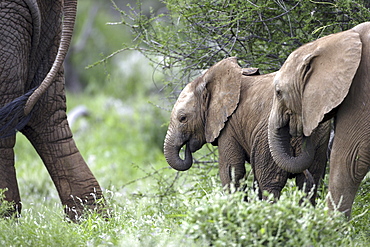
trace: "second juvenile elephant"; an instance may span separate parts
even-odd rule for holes
[[[309,166],[307,155],[302,158],[301,156],[293,157],[284,151],[289,145],[289,136],[303,137],[306,139],[308,156],[313,156],[310,146],[310,140],[315,129],[321,126],[324,121],[334,117],[335,125],[334,129],[335,133],[330,160],[329,188],[328,207],[337,208],[349,217],[355,196],[362,180],[370,169],[370,30],[370,22],[366,22],[346,31],[330,35],[304,45],[292,52],[274,78],[275,94],[269,122],[269,142],[274,159],[281,168],[288,170],[302,171]]]
[[[303,173],[291,174],[277,167],[272,158],[269,150],[267,133],[268,119],[272,103],[273,93],[273,80],[275,73],[263,75],[246,75],[246,71],[239,66],[235,58],[229,58],[221,61],[210,68],[206,73],[187,85],[180,94],[176,103],[173,108],[164,146],[164,152],[167,162],[174,168],[181,171],[189,169],[192,165],[192,153],[198,150],[206,143],[211,143],[219,146],[219,164],[220,176],[223,186],[228,186],[231,182],[235,182],[235,186],[239,187],[239,180],[243,179],[246,173],[245,166],[246,161],[252,165],[255,180],[258,184],[260,192],[260,197],[263,197],[261,191],[266,191],[278,198],[288,178],[295,176],[297,185],[302,188],[304,183],[309,181]],[[308,170],[307,175],[313,175],[315,185],[314,196],[310,199],[314,205],[317,187],[324,173],[327,159],[326,154],[329,124],[318,129],[315,133],[314,141],[317,148],[314,160]],[[299,140],[293,140],[291,144],[295,147],[291,152],[299,154],[300,147]],[[186,145],[184,161],[179,156],[180,148]]]

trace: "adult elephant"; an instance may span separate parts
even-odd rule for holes
[[[269,143],[274,159],[280,167],[288,171],[302,171],[310,166],[310,159],[306,156],[313,157],[314,145],[311,140],[315,129],[320,127],[325,120],[335,117],[335,132],[330,161],[329,188],[330,195],[328,203],[331,208],[338,208],[350,217],[353,202],[360,183],[370,168],[370,33],[370,22],[366,22],[346,31],[324,37],[304,45],[293,52],[289,57],[274,78],[275,90],[273,104],[269,120]],[[285,151],[289,148],[289,135],[304,137],[306,145],[304,156],[293,157]]]
[[[304,183],[308,181],[307,188],[308,192],[315,182],[314,195],[310,200],[314,203],[318,184],[325,171],[326,161],[326,149],[328,141],[329,125],[323,126],[316,131],[314,141],[318,148],[315,153],[315,158],[305,175],[301,172],[297,174],[291,174],[277,167],[271,156],[268,145],[267,125],[273,97],[273,80],[275,73],[264,75],[251,75],[250,70],[240,68],[235,58],[229,58],[221,61],[210,68],[207,72],[190,83],[184,88],[172,110],[171,118],[164,144],[164,154],[169,165],[178,170],[183,171],[189,169],[192,165],[192,153],[198,150],[206,143],[218,144],[220,177],[223,186],[229,186],[233,181],[238,188],[239,182],[246,174],[245,165],[246,161],[250,163],[262,197],[262,191],[267,191],[278,198],[288,178],[295,176],[297,185],[302,188]],[[292,140],[294,154],[299,152],[301,143],[297,140]],[[179,156],[180,148],[186,146],[184,161]]]
[[[16,139],[15,131],[19,130],[28,138],[42,159],[58,191],[62,203],[65,207],[65,211],[70,218],[74,219],[80,215],[83,209],[83,204],[94,209],[98,199],[103,198],[101,188],[76,147],[66,116],[66,107],[64,87],[64,74],[62,64],[68,49],[72,34],[76,13],[77,1],[65,0],[17,0],[7,1],[0,1],[0,104],[1,133],[0,146],[0,188],[7,188],[5,194],[6,200],[14,202],[14,209],[12,213],[21,211],[21,205],[14,164],[14,153],[13,149]]]

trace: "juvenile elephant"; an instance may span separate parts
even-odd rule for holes
[[[302,171],[311,165],[307,156],[313,157],[313,149],[314,145],[311,140],[315,129],[319,128],[327,120],[334,117],[335,123],[335,133],[330,160],[329,189],[328,205],[332,208],[337,207],[349,217],[354,199],[359,186],[370,167],[370,22],[366,22],[346,31],[324,37],[300,47],[291,54],[274,78],[275,94],[269,122],[269,143],[274,159],[280,167],[288,171]],[[289,148],[289,134],[293,136],[304,137],[306,145],[305,152],[305,157],[298,156],[294,157],[284,151]]]
[[[96,207],[96,200],[103,198],[101,188],[77,149],[67,121],[64,82],[63,62],[71,39],[76,12],[77,1],[65,0],[16,0],[8,1],[0,1],[0,107],[0,136],[0,188],[8,188],[5,194],[6,200],[15,202],[14,212],[21,212],[20,197],[14,164],[14,153],[13,149],[16,139],[15,131],[19,130],[28,138],[42,159],[58,191],[62,203],[68,216],[72,219],[81,214],[83,209],[81,202],[91,208]]]
[[[250,163],[262,197],[261,191],[267,191],[278,198],[288,178],[293,175],[277,167],[274,163],[269,150],[267,133],[268,119],[272,103],[273,93],[273,80],[275,73],[264,75],[247,75],[247,71],[238,66],[236,58],[229,58],[221,61],[210,68],[207,72],[190,83],[184,88],[172,110],[171,118],[164,144],[164,154],[169,165],[178,170],[183,171],[189,169],[192,164],[192,153],[198,150],[206,143],[218,144],[220,177],[223,186],[229,186],[231,182],[235,182],[235,186],[239,187],[239,180],[244,178],[246,172],[245,167],[245,161]],[[314,205],[317,187],[325,171],[327,142],[328,144],[329,125],[324,125],[315,132],[314,142],[317,147],[312,165],[308,169],[307,176],[312,174],[316,185],[314,189],[314,195],[311,200]],[[302,173],[294,174],[298,186],[302,188],[304,183],[312,181]],[[293,140],[291,144],[295,147],[291,152],[298,153],[300,149],[298,140]],[[186,144],[184,161],[179,156],[179,151]],[[310,190],[313,182],[305,189]]]

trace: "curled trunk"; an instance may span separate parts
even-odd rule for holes
[[[293,173],[301,173],[305,170],[310,167],[313,161],[314,157],[314,149],[310,137],[303,137],[302,141],[302,145],[301,152],[297,157],[293,156],[291,150],[289,130],[288,125],[282,128],[274,128],[270,120],[269,126],[268,135],[270,150],[273,158],[276,164],[282,169],[288,172]]]
[[[184,171],[189,169],[192,165],[192,155],[188,143],[186,144],[185,153],[185,158],[184,160],[180,158],[179,154],[182,147],[181,145],[179,146],[175,145],[174,139],[172,135],[167,134],[164,145],[164,153],[166,160],[171,167],[179,171]]]

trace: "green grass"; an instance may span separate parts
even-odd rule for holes
[[[104,190],[112,217],[105,219],[91,212],[78,225],[65,220],[56,190],[41,161],[29,143],[21,134],[17,134],[16,155],[16,167],[23,205],[22,216],[17,219],[0,219],[0,245],[5,246],[207,246],[211,245],[216,246],[365,246],[369,239],[370,179],[365,180],[356,198],[352,219],[349,223],[339,214],[329,212],[325,203],[326,190],[324,185],[316,209],[309,205],[299,206],[299,200],[303,195],[290,183],[284,190],[280,201],[274,204],[256,199],[255,194],[251,188],[253,179],[252,175],[247,178],[249,202],[244,202],[242,193],[226,194],[222,191],[216,163],[207,164],[195,163],[191,169],[185,172],[178,172],[169,168],[163,156],[162,147],[170,112],[156,106],[163,104],[160,94],[145,93],[126,100],[118,95],[114,98],[103,90],[101,94],[68,95],[68,110],[83,104],[91,114],[80,119],[72,126],[76,143]],[[215,149],[207,145],[194,156],[198,161],[209,161],[215,157],[206,155]],[[3,203],[0,207],[0,213],[8,206]]]
[[[206,246],[210,244],[214,246],[366,246],[366,229],[359,233],[352,222],[347,222],[342,215],[329,212],[324,201],[320,199],[316,209],[309,205],[299,206],[298,202],[303,194],[290,187],[282,196],[281,200],[274,204],[256,199],[254,192],[249,190],[249,202],[243,202],[243,193],[226,194],[222,191],[217,180],[211,178],[206,182],[194,177],[192,182],[199,185],[195,189],[191,186],[184,186],[182,179],[177,180],[175,185],[169,192],[162,182],[164,180],[173,180],[174,177],[157,174],[154,179],[158,182],[152,185],[151,191],[143,194],[106,191],[112,218],[104,219],[95,214],[88,214],[79,225],[65,221],[59,203],[45,204],[42,199],[26,207],[21,218],[17,219],[0,219],[0,243],[4,246]],[[362,229],[368,226],[367,221],[363,221]],[[204,185],[204,190],[200,189]]]

